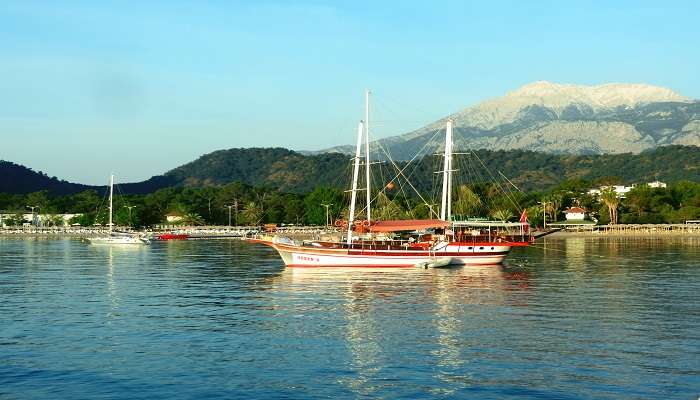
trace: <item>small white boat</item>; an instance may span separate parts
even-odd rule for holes
[[[113,236],[90,238],[86,239],[92,244],[97,245],[119,245],[123,244],[128,245],[145,245],[150,244],[150,240],[148,238],[137,236],[131,235],[126,236]]]
[[[448,257],[443,257],[445,258],[436,259],[432,261],[427,261],[421,262],[415,265],[418,267],[426,269],[427,268],[445,268],[450,266],[453,262],[452,258]]]
[[[108,235],[103,237],[85,238],[90,244],[99,245],[146,245],[150,244],[150,240],[146,237],[136,234],[121,232],[114,232],[113,229],[112,217],[113,211],[113,197],[114,175],[110,175],[109,211]]]

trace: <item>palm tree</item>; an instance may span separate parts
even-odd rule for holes
[[[483,203],[479,196],[475,193],[466,185],[460,185],[456,194],[456,200],[454,203],[453,212],[458,215],[471,216],[476,216],[482,208]]]
[[[187,213],[183,215],[182,216],[182,220],[179,222],[184,225],[191,226],[204,225],[204,220],[199,214],[193,213]]]
[[[500,221],[506,221],[513,217],[513,215],[511,211],[507,209],[500,209],[491,213],[491,215],[495,218]]]
[[[607,187],[601,191],[600,199],[608,208],[610,219],[610,224],[617,224],[617,210],[620,200],[617,196],[617,194],[613,188]]]
[[[527,208],[527,218],[532,226],[537,226],[543,222],[543,208],[539,205],[535,204]]]
[[[381,220],[388,220],[401,219],[405,214],[403,210],[396,202],[389,199],[383,192],[379,192],[377,197],[374,218]]]
[[[261,207],[254,202],[249,202],[241,214],[245,223],[251,226],[259,224],[262,219],[263,211]]]
[[[560,214],[563,201],[563,196],[557,193],[549,196],[546,200],[546,209],[551,218],[555,222],[557,222],[559,213]]]

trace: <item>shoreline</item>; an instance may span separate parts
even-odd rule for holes
[[[640,231],[618,232],[590,231],[559,231],[546,236],[545,238],[563,239],[566,238],[648,238],[652,239],[659,238],[700,238],[700,230],[695,231],[685,232],[676,231],[666,232],[646,232]]]
[[[581,226],[567,226],[562,229],[547,236],[554,237],[645,237],[653,238],[662,237],[700,237],[700,224],[617,224],[615,225],[590,225],[585,227]]]
[[[657,225],[630,225],[596,226],[597,229],[580,229],[562,230],[546,235],[545,238],[561,239],[570,237],[601,238],[700,238],[700,224],[677,224]],[[107,234],[108,230],[99,228],[36,228],[14,229],[0,228],[0,238],[88,238]],[[194,240],[200,235],[204,235],[208,238],[242,237],[247,233],[255,229],[251,227],[181,227],[170,229],[158,229],[147,232],[155,236],[164,233],[189,233]],[[291,236],[321,236],[338,234],[335,230],[328,230],[318,227],[296,227],[289,229],[280,229],[279,232]],[[142,233],[145,231],[130,231],[136,233]]]

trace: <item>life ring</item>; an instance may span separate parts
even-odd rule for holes
[[[363,221],[362,222],[362,226],[366,228],[370,227],[371,224],[369,220],[365,220]]]
[[[338,219],[336,220],[335,220],[334,224],[336,227],[340,227],[346,224],[346,221]]]

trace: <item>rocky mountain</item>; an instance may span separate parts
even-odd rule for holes
[[[700,102],[678,95],[669,89],[643,84],[610,84],[594,86],[568,85],[540,81],[529,84],[502,97],[486,101],[453,114],[412,132],[380,140],[382,145],[396,159],[408,159],[427,144],[437,131],[444,130],[446,119],[451,118],[454,122],[454,138],[457,149],[526,150],[576,154],[638,153],[644,150],[674,144],[700,146]],[[442,145],[442,138],[427,145],[426,151],[437,151]],[[340,146],[325,151],[349,153],[353,151],[352,146]]]

